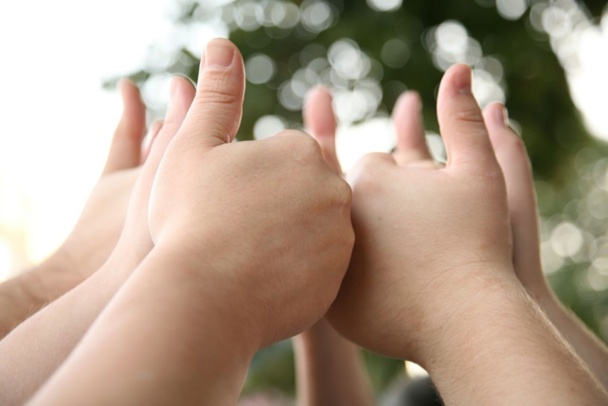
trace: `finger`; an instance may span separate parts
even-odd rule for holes
[[[146,166],[157,168],[160,161],[168,145],[177,133],[183,124],[195,97],[195,90],[193,84],[186,78],[177,76],[172,78],[170,88],[170,98],[166,114],[158,135],[155,137],[146,160]]]
[[[160,131],[163,125],[163,120],[156,120],[152,125],[148,133],[144,139],[141,153],[140,164],[144,163],[148,156],[154,141],[156,137]]]
[[[244,69],[242,57],[236,46],[226,39],[214,39],[208,43],[201,62],[198,86],[195,99],[183,125],[184,131],[177,136],[188,140],[188,147],[196,146],[208,149],[233,141],[240,124],[245,85],[244,80]]]
[[[342,172],[336,153],[336,132],[337,124],[332,105],[332,97],[330,93],[326,88],[319,86],[310,90],[306,97],[303,112],[304,125],[320,146],[324,157],[327,163],[336,173],[341,174]]]
[[[517,134],[508,126],[506,110],[502,104],[496,103],[487,107],[484,112],[484,119],[489,131],[491,140],[496,156],[505,178],[507,190],[507,198],[511,220],[513,239],[513,259],[515,271],[521,279],[525,279],[525,275],[536,274],[541,267],[541,261],[539,251],[540,242],[536,200],[531,165],[523,143]]]
[[[145,117],[146,109],[141,99],[139,90],[136,85],[129,81],[123,80],[120,84],[120,89],[123,102],[123,113],[112,140],[108,157],[102,174],[113,172],[118,170],[131,168],[139,165],[139,159],[141,152],[142,139],[145,133]]]
[[[446,146],[448,158],[446,168],[460,168],[471,167],[481,169],[498,169],[481,111],[472,93],[471,85],[472,79],[471,69],[465,65],[459,64],[453,66],[445,73],[440,86],[437,110],[441,133]]]
[[[133,226],[125,225],[125,230],[141,234],[133,238],[135,251],[141,255],[146,255],[152,247],[148,232],[147,213],[150,194],[156,173],[167,148],[177,133],[186,116],[195,94],[194,87],[188,79],[181,77],[175,77],[171,79],[169,103],[163,124],[150,147],[150,150],[135,184],[130,204],[130,210],[136,210],[138,215],[127,216],[127,220],[135,222],[144,222]]]
[[[432,160],[426,141],[422,117],[422,105],[420,97],[417,92],[410,91],[401,95],[398,100],[393,111],[393,120],[397,136],[397,147],[394,155],[395,159],[399,165],[405,165],[417,161]]]

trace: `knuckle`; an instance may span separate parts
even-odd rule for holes
[[[336,198],[338,203],[341,207],[350,211],[350,207],[352,203],[352,189],[346,181],[340,177],[336,175],[335,180],[336,178]]]
[[[508,148],[522,154],[526,153],[526,148],[524,143],[523,140],[514,134],[511,135],[506,138],[506,144]]]
[[[468,108],[464,108],[455,112],[454,118],[458,121],[467,123],[478,124],[485,128],[485,122],[482,115],[480,110],[477,108],[470,107]]]
[[[303,132],[295,129],[284,129],[286,130],[282,130],[276,135],[283,137],[300,137],[305,136],[307,135]]]
[[[197,95],[198,101],[204,104],[232,105],[240,102],[241,97],[227,71],[210,71],[205,76],[200,86],[200,90]]]
[[[322,152],[320,147],[314,139],[305,133],[295,130],[287,130],[282,133],[283,138],[289,141],[289,146],[295,155],[296,159],[307,160],[318,159],[322,159]]]
[[[315,140],[307,134],[301,131],[291,129],[293,130],[285,130],[286,134],[292,138],[296,142],[300,144],[304,148],[312,148],[318,146]]]
[[[355,165],[358,170],[367,172],[371,171],[375,168],[378,161],[377,156],[378,155],[374,153],[370,153],[363,156],[357,161],[356,165]]]
[[[484,167],[479,169],[479,177],[486,187],[504,187],[504,177],[502,171],[498,165],[487,165]]]
[[[379,153],[371,153],[365,155],[358,160],[353,168],[351,172],[355,174],[355,178],[361,180],[368,181],[375,178],[378,172],[383,166],[384,162],[385,154]]]

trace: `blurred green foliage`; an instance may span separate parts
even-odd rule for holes
[[[494,81],[514,123],[520,130],[528,149],[536,178],[552,191],[549,195],[539,194],[544,217],[549,219],[555,216],[577,223],[577,214],[566,216],[562,210],[574,199],[582,199],[586,191],[576,187],[581,172],[575,167],[580,150],[592,150],[598,156],[606,156],[606,146],[589,136],[570,97],[564,70],[552,48],[549,35],[535,24],[533,10],[559,3],[539,0],[524,1],[526,13],[510,20],[499,13],[494,0],[457,0],[443,1],[409,0],[393,11],[377,11],[370,6],[371,1],[359,0],[252,1],[244,0],[214,2],[179,0],[174,24],[183,26],[222,18],[229,29],[231,39],[240,49],[247,64],[253,57],[262,55],[271,70],[259,83],[248,83],[240,139],[251,139],[257,118],[266,115],[278,116],[289,126],[301,126],[301,93],[317,83],[322,83],[354,97],[357,89],[368,89],[366,95],[375,93],[379,98],[371,110],[350,120],[356,123],[377,115],[388,115],[398,95],[406,89],[415,89],[423,96],[426,129],[438,132],[435,110],[437,87],[442,75],[442,63],[455,62],[437,53],[438,27],[454,21],[450,28],[465,27],[472,48],[462,54],[463,60]],[[590,266],[591,258],[575,259],[569,258],[550,278],[559,296],[596,332],[608,306],[606,293],[576,288],[582,273]],[[252,366],[246,390],[275,386],[293,394],[293,362],[290,345],[283,343],[259,354]],[[131,75],[134,80],[142,83],[162,72],[185,75],[195,80],[198,73],[199,55],[195,55],[185,46],[176,44],[172,63],[161,69],[148,60],[141,71]],[[369,65],[360,76],[348,77],[348,71],[342,73],[331,58],[332,47],[346,38],[347,49],[359,51],[358,57]],[[365,357],[378,390],[385,388],[403,370],[401,362],[383,359],[367,354]],[[592,21],[601,15],[607,3],[593,0],[582,5]],[[290,101],[280,95],[289,85],[296,98]],[[299,20],[289,22],[289,12],[297,10]],[[392,59],[391,49],[401,52],[400,59]],[[606,228],[600,228],[590,237],[599,238]],[[401,44],[401,48],[387,48],[390,44]],[[280,4],[274,15],[272,8]],[[305,15],[311,19],[307,25]]]

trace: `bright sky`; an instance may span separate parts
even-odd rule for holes
[[[27,1],[0,1],[0,120],[3,130],[0,139],[0,280],[32,261],[39,261],[51,252],[69,232],[102,167],[113,130],[120,114],[121,105],[118,94],[101,91],[102,79],[131,71],[144,59],[148,45],[168,34],[168,24],[164,17],[169,0],[115,0],[93,1],[69,0],[31,0]],[[599,97],[608,93],[595,91],[600,79],[603,87],[608,85],[605,75],[608,70],[607,54],[598,56],[598,49],[608,50],[608,19],[604,17],[603,29],[591,32],[587,42],[595,47],[581,47],[584,61],[589,68],[576,78],[576,97],[600,118],[589,118],[595,129],[608,137],[608,122],[605,118],[605,103]]]
[[[130,70],[143,60],[148,45],[165,32],[167,24],[163,17],[166,0],[112,0],[96,1],[64,0],[0,1],[0,120],[3,130],[0,139],[0,281],[8,266],[17,269],[28,259],[36,261],[44,257],[66,236],[77,217],[90,189],[94,184],[103,165],[113,130],[120,114],[121,105],[118,94],[101,91],[101,79]],[[7,247],[14,250],[12,261],[7,252]]]

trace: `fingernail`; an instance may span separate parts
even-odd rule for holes
[[[206,67],[226,68],[230,66],[234,58],[234,48],[230,46],[228,42],[223,40],[213,40],[207,44],[204,56],[204,62]]]
[[[501,112],[502,118],[502,122],[507,128],[509,125],[509,119],[508,112],[507,108],[503,105],[501,109],[499,109]]]
[[[416,92],[412,91],[409,91],[405,94],[409,95],[406,97],[410,98],[411,102],[415,105],[416,109],[417,112],[421,112],[423,107],[422,102],[420,95]]]
[[[462,73],[456,76],[455,80],[457,89],[460,94],[472,94],[472,70],[467,66],[466,72],[462,72]]]
[[[170,99],[168,100],[172,101],[174,98],[177,92],[178,85],[177,84],[178,81],[176,77],[172,77],[170,81]]]
[[[501,126],[505,127],[509,127],[509,124],[508,111],[504,105],[500,104],[494,108],[493,118],[495,122],[495,124]]]

